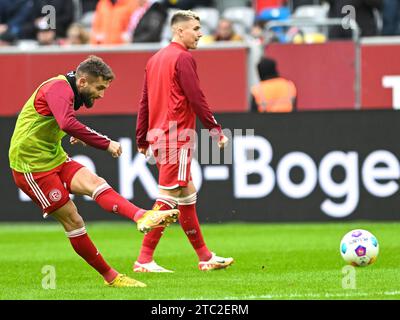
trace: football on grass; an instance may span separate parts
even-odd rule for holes
[[[345,262],[354,266],[366,266],[371,264],[375,262],[377,258],[379,251],[379,244],[377,238],[373,234],[366,230],[358,229],[351,231],[344,235],[341,241],[340,246],[340,252]]]

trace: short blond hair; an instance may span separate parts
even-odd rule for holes
[[[173,26],[176,24],[180,22],[192,20],[198,20],[200,23],[200,18],[198,14],[193,11],[189,10],[180,10],[175,13],[174,14],[171,19],[171,26]]]

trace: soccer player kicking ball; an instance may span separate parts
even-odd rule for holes
[[[179,221],[199,258],[198,268],[204,271],[225,268],[233,263],[233,258],[225,258],[217,256],[206,247],[200,228],[196,210],[196,190],[192,181],[190,171],[191,160],[195,146],[195,139],[194,134],[196,115],[202,123],[218,141],[219,148],[223,148],[228,141],[212,114],[200,86],[196,68],[196,63],[189,49],[196,49],[199,40],[202,35],[200,29],[200,19],[194,12],[180,10],[173,15],[171,22],[173,38],[171,43],[151,57],[146,66],[144,85],[137,121],[136,136],[138,151],[146,155],[150,145],[156,160],[159,173],[159,196],[152,209],[162,211],[179,207],[180,214]],[[138,259],[133,266],[134,272],[172,272],[156,264],[153,258],[154,252],[163,232],[163,228],[158,228],[145,235]]]
[[[70,142],[74,144],[79,143],[107,151],[115,158],[120,156],[122,152],[120,144],[84,125],[75,118],[75,111],[83,105],[91,109],[95,100],[103,97],[106,90],[114,78],[111,68],[96,56],[92,56],[80,63],[76,71],[47,80],[38,87],[26,103],[18,117],[12,138],[9,153],[10,166],[16,185],[42,208],[44,218],[50,215],[62,224],[74,250],[90,265],[102,275],[106,285],[113,287],[145,287],[146,285],[117,272],[107,264],[88,236],[83,219],[79,214],[75,205],[69,198],[69,193],[91,196],[104,210],[123,216],[136,222],[138,230],[146,233],[155,227],[167,225],[177,220],[179,214],[179,210],[169,210],[162,214],[158,211],[151,210],[147,211],[137,207],[125,199],[110,187],[104,179],[98,176],[79,163],[69,158],[61,145],[62,138],[68,133],[71,137]]]

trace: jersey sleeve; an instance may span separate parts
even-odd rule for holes
[[[212,136],[221,135],[221,127],[218,123],[213,115],[204,95],[202,90],[201,90],[199,78],[197,74],[197,68],[195,60],[189,52],[182,52],[177,60],[176,67],[177,76],[180,86],[193,109],[193,110],[205,128],[209,129]]]
[[[139,109],[137,117],[136,130],[136,142],[138,148],[148,148],[149,144],[146,138],[149,124],[149,115],[148,100],[147,77],[145,72],[144,82],[142,92],[142,97],[141,97]]]
[[[49,88],[45,94],[45,96],[49,109],[56,120],[61,130],[93,147],[104,150],[108,148],[111,140],[107,137],[86,126],[76,119],[75,112],[73,109],[74,94],[68,83],[64,81],[57,81]]]

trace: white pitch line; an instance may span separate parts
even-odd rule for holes
[[[299,299],[304,298],[302,299],[318,298],[322,299],[339,298],[341,297],[346,298],[359,297],[382,296],[395,296],[400,295],[400,291],[394,290],[396,291],[372,292],[334,293],[330,293],[320,294],[316,293],[300,294],[267,294],[263,295],[237,296],[228,296],[221,298],[217,298],[223,300],[244,300],[267,299],[292,299],[296,298]],[[210,300],[210,297],[197,297],[196,300]],[[183,297],[178,300],[189,300],[194,299],[191,297]],[[354,289],[345,289],[351,291]]]
[[[348,297],[346,298],[357,297],[382,296],[393,296],[400,295],[400,291],[385,291],[383,292],[371,292],[337,293],[330,293],[320,294],[316,293],[302,294],[273,294],[259,295],[255,295],[240,297],[233,297],[235,296],[221,298],[224,300],[243,300],[249,299],[247,300],[262,299],[281,299],[304,298],[304,299],[311,298],[323,298],[327,299],[331,298]],[[346,289],[349,290],[354,290],[352,289]]]

